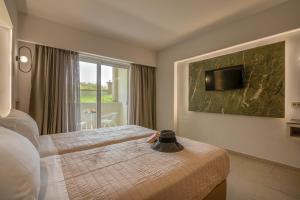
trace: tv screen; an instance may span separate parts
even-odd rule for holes
[[[205,81],[206,91],[222,91],[226,90],[239,89],[244,87],[244,66],[242,65],[238,65],[236,66],[228,67],[205,71]]]

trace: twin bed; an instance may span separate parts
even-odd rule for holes
[[[203,199],[207,200],[214,199],[226,199],[226,180],[229,170],[229,160],[226,151],[214,146],[184,138],[177,137],[177,140],[184,146],[184,150],[176,153],[165,153],[152,150],[146,141],[148,136],[152,135],[156,131],[149,129],[132,125],[117,127],[105,128],[88,131],[81,131],[69,133],[65,133],[39,137],[40,169],[40,179],[38,197],[39,200],[48,200],[57,199],[61,200],[74,199],[82,200],[89,199],[126,199],[130,200],[149,199],[164,200],[173,199]]]
[[[64,133],[49,135],[43,135],[38,138],[39,142],[39,152],[42,158],[43,157],[52,155],[63,154],[83,150],[89,149],[102,146],[118,143],[125,141],[148,137],[156,131],[150,129],[138,126],[132,125],[124,125],[124,126],[105,128],[96,129],[85,131],[78,131],[74,132]]]

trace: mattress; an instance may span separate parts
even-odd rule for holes
[[[64,200],[69,199],[74,199],[78,200],[89,199],[137,200],[144,199],[166,200],[181,199],[189,200],[205,198],[216,186],[225,180],[229,172],[229,158],[225,150],[219,148],[208,144],[202,143],[187,139],[178,137],[178,141],[186,148],[182,151],[174,153],[168,153],[158,152],[151,149],[145,138],[105,146],[92,149],[47,157],[41,159],[41,187],[39,199],[41,200],[60,199]]]
[[[93,148],[125,141],[147,137],[154,133],[155,131],[150,129],[134,125],[126,125],[124,126],[113,127],[107,128],[103,128],[91,130],[56,134],[50,135],[44,135],[39,137],[40,148],[39,149],[40,156],[43,157],[73,152]]]

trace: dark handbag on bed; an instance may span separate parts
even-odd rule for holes
[[[166,153],[177,152],[182,150],[185,148],[180,144],[178,143],[176,139],[175,132],[171,130],[162,130],[160,133],[160,135],[157,141],[153,144],[151,146],[152,149],[162,152],[168,152]]]

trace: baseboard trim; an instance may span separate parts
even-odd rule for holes
[[[300,172],[300,168],[288,165],[274,161],[269,160],[257,157],[247,154],[239,152],[234,151],[232,150],[226,149],[230,154],[234,154],[245,157],[256,160],[266,163],[282,167],[286,168]]]

